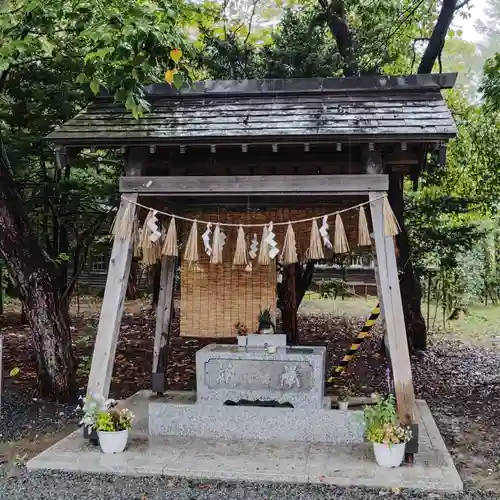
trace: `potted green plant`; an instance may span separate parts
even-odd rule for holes
[[[372,442],[376,461],[381,467],[399,467],[404,457],[406,443],[411,439],[412,435],[410,428],[400,423],[397,416],[395,398],[391,394],[384,398],[377,395],[376,402],[372,405],[366,406],[364,410],[365,436],[368,441]]]
[[[78,410],[83,411],[83,416],[80,421],[80,425],[83,426],[84,438],[89,440],[91,444],[96,445],[98,444],[98,438],[96,428],[96,422],[99,412],[113,408],[117,404],[115,400],[106,398],[99,394],[93,393],[84,397],[80,396],[81,405]]]
[[[237,335],[237,339],[239,347],[240,346],[246,346],[247,344],[248,327],[243,323],[239,321],[234,325]]]
[[[113,408],[108,410],[100,411],[97,416],[96,425],[97,432],[101,449],[105,453],[120,453],[125,449],[128,439],[129,431],[131,428],[134,417],[133,413],[129,410],[124,408],[122,409]]]
[[[352,393],[349,387],[343,387],[340,392],[338,396],[338,406],[340,410],[347,411],[349,403],[349,399],[352,395]]]

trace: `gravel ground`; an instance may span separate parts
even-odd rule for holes
[[[336,499],[341,500],[372,500],[378,498],[417,499],[429,499],[498,500],[498,493],[465,492],[458,494],[441,494],[410,491],[393,492],[386,490],[374,490],[354,488],[347,489],[323,486],[279,485],[264,485],[218,482],[200,483],[189,481],[175,481],[167,478],[149,477],[136,478],[101,475],[86,476],[75,474],[26,474],[0,485],[0,500],[24,500],[28,499],[39,500],[151,500],[314,500]]]
[[[59,429],[71,422],[76,422],[77,417],[74,406],[53,404],[41,401],[26,394],[15,392],[11,390],[6,390],[2,393],[0,427],[0,442],[6,442],[20,439],[28,435],[37,434],[41,434],[49,430],[54,431]]]

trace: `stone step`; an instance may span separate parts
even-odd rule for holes
[[[149,407],[149,434],[153,436],[173,436],[196,437],[210,439],[227,439],[244,440],[322,442],[337,444],[350,444],[363,442],[364,426],[362,420],[362,411],[343,411],[331,409],[280,408],[245,406],[221,406],[197,404],[180,404],[164,402],[150,402]]]

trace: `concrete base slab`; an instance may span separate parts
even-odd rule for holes
[[[41,469],[97,473],[114,473],[122,475],[163,475],[189,478],[263,482],[332,484],[342,486],[356,486],[388,488],[397,487],[438,491],[461,491],[462,483],[428,408],[424,401],[417,402],[420,412],[420,451],[415,458],[415,465],[389,470],[380,468],[375,462],[370,444],[340,445],[295,442],[218,440],[189,437],[149,437],[147,426],[150,395],[145,391],[135,395],[124,403],[137,415],[137,422],[127,449],[121,454],[105,455],[96,447],[90,446],[78,430],[28,462],[27,467],[31,470]]]

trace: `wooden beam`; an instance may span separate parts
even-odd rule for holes
[[[106,284],[92,360],[87,391],[88,394],[95,393],[108,397],[121,320],[123,313],[126,291],[132,258],[133,226],[136,210],[136,206],[132,203],[128,213],[128,224],[129,230],[125,238],[116,238],[114,241],[108,271]],[[119,209],[118,216],[124,216],[128,204],[122,200]],[[136,202],[138,195],[134,194],[127,196],[132,202]]]
[[[352,193],[364,193],[374,191],[386,191],[388,187],[388,176],[383,174],[362,174],[358,175],[279,175],[257,176],[173,176],[151,177],[120,177],[120,192],[125,193],[138,193],[142,195],[156,195],[163,194],[184,196],[188,195],[211,196],[221,194],[227,196],[233,196],[250,195],[254,196],[274,194],[281,195],[289,194],[302,195],[315,195],[322,194],[326,195]]]
[[[408,150],[394,151],[384,155],[384,164],[389,165],[419,165],[422,161],[423,154],[419,156],[415,151],[407,149]]]
[[[388,343],[394,380],[399,417],[405,423],[415,423],[415,397],[412,379],[410,360],[401,297],[394,242],[393,237],[386,237],[384,233],[383,201],[382,197],[383,192],[376,193],[372,192],[369,195],[376,250],[381,292],[383,301]]]
[[[162,393],[165,391],[165,381],[168,362],[168,354],[170,335],[170,328],[173,305],[173,296],[176,266],[176,257],[171,257],[163,256],[161,263],[161,268],[160,287],[156,317],[155,337],[154,342],[152,375],[153,373],[153,392]]]

